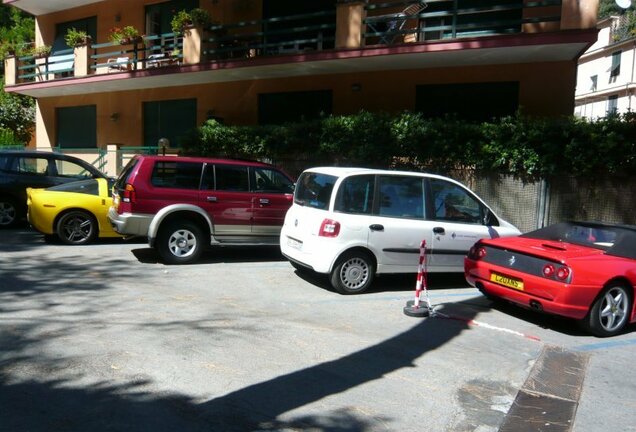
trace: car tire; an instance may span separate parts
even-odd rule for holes
[[[7,228],[12,226],[16,224],[21,217],[21,212],[14,199],[7,197],[0,197],[0,228]]]
[[[342,294],[358,294],[366,291],[371,285],[374,279],[375,267],[375,263],[370,254],[362,251],[349,252],[340,257],[333,269],[330,275],[330,280],[331,284],[335,290]]]
[[[604,289],[594,302],[583,322],[584,327],[595,336],[602,337],[614,336],[622,331],[629,321],[632,308],[632,294],[625,285],[614,283]]]
[[[87,212],[79,210],[75,210],[63,214],[59,219],[56,225],[56,233],[61,242],[68,245],[85,245],[94,241],[98,233],[98,225],[96,220],[93,215]]]
[[[203,232],[197,224],[189,221],[173,221],[168,223],[160,229],[157,239],[156,246],[159,254],[165,263],[170,264],[188,264],[196,262],[200,257],[205,246],[205,241]]]

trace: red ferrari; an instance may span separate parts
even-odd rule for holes
[[[600,337],[616,335],[623,330],[628,323],[636,321],[634,302],[636,282],[636,226],[607,224],[591,222],[564,222],[518,236],[480,240],[471,249],[464,263],[466,280],[489,298],[501,298],[527,308],[576,319],[591,333]]]

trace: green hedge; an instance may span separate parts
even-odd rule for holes
[[[376,167],[413,168],[445,173],[452,169],[471,167],[481,171],[511,174],[519,178],[530,180],[562,174],[581,176],[636,175],[636,114],[632,113],[608,117],[592,122],[572,117],[556,119],[529,118],[520,114],[485,123],[472,123],[450,117],[434,119],[425,118],[419,113],[405,112],[395,115],[361,112],[351,116],[331,116],[316,120],[277,126],[227,126],[211,120],[198,129],[184,141],[183,154],[192,155],[279,160],[306,160],[309,165],[331,164]]]

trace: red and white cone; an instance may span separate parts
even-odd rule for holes
[[[403,310],[407,316],[420,317],[426,317],[430,315],[431,311],[431,307],[428,295],[426,280],[426,241],[422,240],[420,247],[420,252],[416,287],[415,294],[415,299],[407,302],[407,303]]]

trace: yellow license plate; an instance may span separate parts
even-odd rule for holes
[[[496,283],[515,289],[520,290],[524,290],[524,285],[523,281],[513,278],[495,273],[491,273],[490,280]]]

